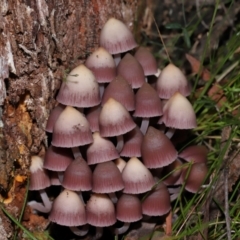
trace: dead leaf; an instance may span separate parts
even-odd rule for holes
[[[192,73],[196,74],[200,74],[201,78],[205,81],[207,81],[211,78],[211,74],[210,74],[209,70],[208,70],[202,66],[201,65],[200,61],[195,58],[192,56],[188,54],[185,54],[186,57],[190,64],[192,68]]]
[[[224,95],[224,93],[220,85],[216,84],[214,84],[210,89],[208,92],[208,96],[217,104],[218,108],[222,107],[227,100],[227,99]]]

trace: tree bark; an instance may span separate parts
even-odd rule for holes
[[[0,0],[0,103],[1,107],[0,112],[1,116],[0,127],[0,191],[1,197],[5,202],[10,213],[17,217],[19,213],[25,192],[25,185],[29,170],[30,156],[44,154],[47,144],[47,138],[45,132],[45,126],[50,111],[55,105],[54,98],[60,86],[65,71],[73,68],[83,62],[86,58],[98,45],[100,29],[110,16],[123,20],[132,30],[138,17],[139,11],[146,1],[128,0],[124,1],[114,0],[15,0]],[[1,212],[0,221],[4,222],[0,239],[8,239],[13,233],[13,227]],[[23,196],[19,197],[16,204],[16,197],[20,192]]]

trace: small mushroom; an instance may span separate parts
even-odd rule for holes
[[[137,196],[136,195],[126,194],[122,194],[122,195],[119,199],[116,205],[116,219],[124,223],[124,225],[120,228],[115,228],[115,234],[121,234],[125,233],[128,229],[130,225],[130,223],[140,221],[138,220],[142,219],[142,207],[141,202]]]
[[[103,137],[112,137],[116,136],[118,141],[117,148],[118,152],[120,152],[123,146],[123,134],[124,134],[130,131],[136,127],[136,125],[129,113],[123,105],[117,101],[110,97],[104,105],[100,113],[99,119],[100,135]]]
[[[90,198],[86,205],[87,221],[90,225],[97,227],[95,237],[94,239],[99,239],[102,235],[102,228],[105,227],[112,226],[116,221],[116,217],[114,205],[107,195],[103,194],[99,194],[93,193]]]
[[[114,18],[110,18],[105,24],[102,29],[100,35],[100,46],[104,47],[109,53],[114,54],[114,58],[116,63],[117,66],[121,58],[120,54],[124,52],[126,52],[136,47],[137,45],[132,33],[131,32],[123,22]]]
[[[34,190],[39,191],[40,196],[44,204],[33,201],[28,202],[28,205],[33,209],[44,213],[48,213],[51,209],[52,207],[52,203],[49,199],[45,189],[51,185],[49,176],[48,175],[45,169],[43,169],[43,158],[40,157],[35,155],[31,157],[30,173],[31,173],[30,179],[29,190]]]
[[[163,110],[162,122],[168,127],[178,129],[192,129],[196,127],[197,126],[196,117],[194,110],[190,102],[181,93],[177,92],[168,100],[168,102],[164,105]]]
[[[93,135],[93,143],[91,143],[88,147],[86,151],[87,159],[88,164],[90,165],[104,162],[113,160],[119,158],[119,155],[113,143],[109,140],[100,136],[99,132],[95,132]]]
[[[143,161],[146,167],[151,168],[158,168],[166,166],[170,164],[176,160],[177,158],[177,152],[172,143],[162,132],[151,126],[150,126],[147,131],[146,135],[143,138],[141,150],[142,154]]]
[[[120,75],[126,79],[133,89],[140,88],[143,84],[145,82],[145,78],[143,69],[139,62],[130,54],[128,52],[122,59],[117,67],[117,74]]]
[[[100,95],[99,86],[92,71],[88,69],[85,65],[81,64],[72,70],[68,75],[66,81],[62,82],[62,83],[61,87],[57,96],[57,101],[65,105],[68,105],[81,108],[88,107],[92,107],[98,105],[100,102]]]
[[[123,170],[122,175],[125,187],[123,191],[124,193],[135,194],[143,193],[148,191],[152,188],[154,184],[154,180],[152,175],[151,173],[138,158],[132,157],[127,163]]]
[[[186,96],[190,95],[191,90],[190,85],[185,76],[181,71],[181,70],[171,63],[170,63],[162,70],[158,78],[156,85],[157,90],[158,94],[161,99],[168,99],[170,98],[177,92],[181,93],[182,95],[186,97]]]

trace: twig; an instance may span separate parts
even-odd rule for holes
[[[184,226],[190,217],[197,207],[199,203],[200,203],[204,196],[204,194],[202,194],[202,195],[199,199],[195,205],[189,213],[187,217],[185,219],[181,226],[176,234],[176,236],[178,236]]]
[[[237,66],[238,66],[239,62],[237,61],[231,65],[220,75],[216,77],[216,82],[218,83],[229,73]]]
[[[224,170],[224,188],[225,204],[225,216],[226,220],[227,236],[228,240],[231,240],[231,231],[230,220],[229,211],[228,194],[228,174],[229,170],[227,166]]]
[[[166,230],[166,235],[171,236],[172,232],[172,211],[171,209],[166,218],[166,229],[165,232]]]
[[[200,8],[199,0],[195,0],[196,5],[197,13],[198,18],[201,20],[201,24],[207,29],[209,29],[209,26],[206,24],[201,15]]]
[[[151,13],[154,23],[156,27],[161,41],[163,45],[165,51],[168,59],[170,63],[172,62],[168,53],[166,46],[164,42],[160,31],[157,24],[155,19],[152,13]]]

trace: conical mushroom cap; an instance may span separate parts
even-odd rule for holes
[[[188,172],[188,169],[189,168],[183,169],[183,170],[182,176],[181,174],[182,181],[186,180],[185,187],[186,190],[190,192],[194,193],[198,192],[202,185],[205,178],[206,178],[208,171],[208,169],[206,163],[201,163],[194,163],[191,167],[189,174]],[[187,177],[187,172],[188,174],[189,175]]]
[[[150,84],[146,83],[144,83],[138,91],[135,96],[135,105],[136,105],[134,114],[133,115],[137,117],[149,118],[152,117],[161,116],[162,114],[162,108],[161,101],[158,96],[157,92],[155,90]]]
[[[102,105],[104,105],[109,98],[112,98],[119,102],[129,111],[133,111],[135,108],[135,99],[133,91],[130,85],[123,77],[119,76],[115,77],[106,88],[103,95],[102,100]]]
[[[157,90],[159,97],[163,99],[167,99],[171,98],[174,94],[176,92],[180,92],[183,96],[187,96],[190,95],[191,89],[189,84],[186,78],[179,68],[170,63],[170,64],[165,67],[161,72],[156,84]]]
[[[147,131],[144,137],[143,138],[141,150],[143,161],[146,167],[151,168],[158,168],[169,165],[170,164],[177,159],[177,152],[170,140],[169,140],[165,134],[158,130],[150,126]]]
[[[74,159],[73,156],[71,149],[65,148],[58,148],[51,145],[50,146],[47,150],[44,160],[44,168],[53,171],[65,171],[68,166],[73,160]]]
[[[143,200],[142,204],[142,208],[143,214],[150,216],[161,216],[169,212],[171,208],[170,200],[170,196],[168,191],[166,187],[163,183],[159,183],[159,185],[155,188],[157,189],[152,190],[147,197]]]
[[[121,156],[128,157],[141,157],[141,146],[143,138],[143,135],[138,126],[137,125],[134,129],[124,135],[124,145],[120,153]]]
[[[116,54],[128,51],[136,47],[137,45],[132,34],[125,24],[122,22],[114,18],[110,18],[105,24],[101,31],[100,36],[100,46],[104,47],[108,52],[112,54]]]
[[[124,169],[123,168],[122,176],[124,183],[125,187],[123,191],[125,193],[136,194],[143,193],[148,191],[152,188],[154,184],[154,180],[152,175],[150,171],[146,168],[140,160],[134,157],[127,162],[127,163]]]
[[[43,159],[40,157],[35,155],[31,157],[30,173],[31,173],[29,186],[29,190],[41,190],[46,188],[50,186],[51,185],[49,176],[48,175],[46,170],[44,169],[43,168]]]
[[[85,64],[94,74],[96,78],[97,82],[102,83],[106,83],[110,82],[115,78],[117,74],[116,65],[113,58],[111,54],[103,48],[101,47],[100,47],[92,53],[87,59]]]
[[[107,195],[103,194],[92,194],[89,200],[86,205],[87,218],[87,222],[91,225],[98,227],[105,227],[113,225],[116,221],[116,218],[114,205]]]
[[[49,220],[63,226],[79,226],[83,225],[87,223],[86,218],[86,214],[84,205],[82,201],[78,195],[75,192],[65,189],[59,195],[54,201],[53,204],[52,209],[49,216]]]
[[[98,105],[100,102],[100,95],[99,86],[92,72],[86,67],[82,64],[72,70],[69,74],[65,82],[62,83],[61,87],[57,96],[57,101],[65,105],[67,105],[84,108],[85,107],[92,107]]]
[[[53,133],[52,141],[52,145],[58,147],[75,147],[85,145],[90,143],[93,141],[92,136],[87,119],[83,116],[84,115],[74,108],[69,106],[67,106],[62,113],[61,113],[54,126]]]
[[[132,130],[132,129],[136,127],[136,125],[132,119],[129,113],[124,107],[123,105],[112,98],[110,98],[103,106],[102,110],[101,110],[99,118],[100,134],[103,137],[109,137],[118,136],[126,133]]]
[[[137,196],[128,194],[123,194],[118,200],[116,207],[116,218],[121,221],[124,222],[134,222],[139,221],[142,217],[142,207],[141,202]]]
[[[90,165],[113,160],[119,158],[119,155],[113,143],[109,140],[100,136],[99,132],[95,132],[93,135],[93,143],[89,145],[86,151],[87,159],[88,164]]]
[[[161,119],[164,124],[168,127],[179,129],[192,129],[196,127],[197,126],[196,117],[194,110],[190,102],[182,95],[178,92],[176,92],[168,101],[164,106],[163,109],[163,115]]]
[[[81,157],[78,157],[69,165],[64,173],[64,175],[62,185],[65,188],[69,189],[73,191],[88,191],[92,189],[92,172],[85,160]]]
[[[122,176],[120,171],[117,167],[112,161],[107,161],[109,162],[100,163],[97,165],[93,173],[93,187],[92,191],[98,193],[110,193],[122,190],[124,187]]]
[[[190,146],[184,149],[179,155],[179,157],[183,159],[188,162],[193,161],[194,163],[199,162],[205,162],[206,164],[207,159],[208,149],[204,146],[198,145],[194,145],[196,146]]]
[[[120,75],[126,79],[133,89],[140,88],[143,84],[145,82],[145,78],[143,69],[139,62],[130,54],[128,52],[122,59],[117,67],[117,74]]]
[[[156,60],[152,54],[149,50],[143,47],[139,47],[134,56],[136,58],[143,68],[145,76],[153,75],[157,73],[158,71],[158,69]]]

